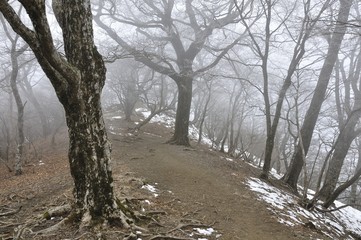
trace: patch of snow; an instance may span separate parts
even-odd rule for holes
[[[154,197],[158,197],[159,195],[157,192],[159,191],[153,186],[149,184],[145,184],[147,185],[144,185],[140,188],[145,189],[151,192],[152,194],[153,192]]]
[[[213,228],[201,229],[203,228],[193,228],[193,230],[197,231],[199,234],[203,235],[208,236],[212,235],[215,231]]]
[[[157,192],[157,189],[153,186],[149,184],[145,184],[147,185],[144,185],[140,188],[145,189],[153,193]]]
[[[337,238],[344,237],[348,230],[361,236],[361,212],[351,207],[348,207],[326,214],[316,211],[309,211],[298,205],[298,199],[294,196],[286,192],[272,186],[271,186],[257,178],[249,178],[246,183],[252,191],[256,192],[260,200],[264,201],[270,205],[268,209],[274,213],[278,218],[277,220],[281,223],[292,227],[298,225],[302,225],[308,222],[312,223],[326,235],[332,238]],[[336,201],[335,203],[336,207],[342,206],[343,204]],[[315,192],[310,191],[308,196],[312,196]],[[343,239],[354,239],[352,237]]]
[[[112,119],[122,119],[122,116],[113,116]]]

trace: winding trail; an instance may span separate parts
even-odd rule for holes
[[[243,162],[228,161],[219,153],[211,151],[203,146],[198,146],[193,143],[193,148],[164,144],[170,135],[169,130],[155,124],[150,124],[136,135],[127,135],[123,136],[113,135],[113,155],[116,156],[114,165],[124,165],[137,175],[144,178],[151,183],[157,183],[158,188],[165,191],[170,191],[174,194],[174,198],[178,199],[187,207],[182,211],[190,213],[195,213],[192,217],[199,219],[208,224],[214,223],[214,228],[223,235],[220,239],[238,239],[255,240],[270,239],[274,240],[305,239],[328,239],[302,226],[291,228],[277,222],[276,216],[272,216],[266,205],[256,199],[256,195],[243,183],[247,177],[256,176],[260,173],[254,168]]]

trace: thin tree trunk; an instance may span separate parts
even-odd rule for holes
[[[20,95],[17,83],[18,71],[19,73],[18,56],[24,51],[17,52],[16,46],[17,40],[12,41],[11,57],[12,71],[11,76],[10,83],[13,95],[16,103],[17,109],[17,130],[18,136],[16,153],[15,158],[15,164],[14,168],[15,172],[15,175],[22,175],[23,155],[25,138],[24,133],[24,109],[25,105],[24,105]]]
[[[345,158],[352,143],[356,136],[354,129],[360,117],[360,113],[353,112],[353,114],[347,122],[345,126],[341,131],[335,144],[335,147],[333,155],[329,163],[328,170],[327,170],[323,186],[317,194],[318,199],[324,200],[330,197],[335,189],[338,181]]]
[[[266,143],[264,164],[262,173],[261,177],[267,179],[270,168],[275,139],[280,118],[281,118],[281,114],[283,103],[286,97],[286,94],[292,82],[292,77],[294,74],[298,65],[302,59],[305,53],[305,46],[315,25],[315,22],[311,24],[309,22],[309,8],[310,0],[305,3],[305,16],[302,23],[302,27],[295,46],[294,49],[292,59],[288,68],[287,76],[285,78],[283,84],[279,93],[273,120],[272,124],[268,123],[267,128],[268,126]],[[317,19],[321,16],[322,12],[328,7],[328,1],[322,8],[318,14]],[[269,119],[267,122],[271,122]]]
[[[42,127],[42,134],[44,138],[48,136],[50,132],[49,125],[47,118],[44,112],[42,107],[39,102],[34,93],[32,87],[27,78],[27,76],[24,76],[23,81],[24,85],[23,90],[24,91],[26,92],[29,99],[32,104],[35,108],[35,109],[38,114]]]
[[[289,169],[283,177],[283,181],[289,185],[294,191],[297,191],[297,184],[299,176],[304,165],[303,158],[304,160],[303,150],[306,156],[307,155],[312,137],[313,131],[315,127],[322,104],[324,100],[329,81],[336,61],[341,44],[347,28],[347,22],[350,10],[352,4],[352,0],[340,0],[340,7],[337,20],[337,23],[330,42],[327,55],[320,73],[319,77],[310,106],[306,114],[304,122],[300,131],[303,145],[303,148],[298,144],[293,155]]]
[[[198,144],[200,144],[203,136],[203,127],[205,119],[207,114],[208,108],[209,102],[210,104],[211,94],[211,88],[212,84],[211,82],[209,87],[207,84],[208,88],[208,92],[209,90],[207,97],[205,105],[202,112],[199,127],[199,131]]]
[[[349,201],[350,205],[352,205],[356,204],[357,196],[358,184],[360,180],[361,179],[357,179],[351,186],[350,196],[350,200]],[[357,172],[361,170],[361,145],[359,142],[358,147],[358,161],[356,169],[356,173]]]

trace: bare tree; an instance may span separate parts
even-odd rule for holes
[[[23,156],[25,139],[24,132],[24,108],[26,103],[24,103],[19,92],[18,81],[19,69],[19,65],[18,58],[25,52],[29,45],[24,44],[20,48],[18,45],[20,37],[19,35],[12,36],[12,35],[8,29],[5,22],[1,16],[1,21],[5,31],[6,36],[11,43],[10,55],[11,61],[11,66],[12,68],[10,78],[10,84],[13,95],[16,103],[17,111],[17,130],[18,136],[17,143],[17,147],[15,159],[15,175],[22,175]],[[18,15],[21,11],[21,7],[18,13]]]
[[[297,147],[291,161],[290,167],[283,177],[283,181],[289,185],[294,191],[297,191],[297,184],[299,176],[304,165],[304,157],[307,153],[311,142],[313,131],[315,127],[322,104],[325,98],[326,91],[338,54],[341,44],[347,28],[347,22],[352,4],[353,0],[340,0],[340,6],[336,23],[331,39],[330,39],[328,51],[321,70],[311,103],[300,131],[300,136],[302,139]]]
[[[133,60],[129,59],[124,59],[126,60],[117,61],[108,67],[109,71],[108,75],[109,79],[107,85],[115,94],[124,113],[126,121],[131,121],[131,117],[133,114],[136,103],[139,101],[141,92],[144,87],[148,81],[149,71],[142,75],[140,72],[143,67],[140,63],[138,63]]]
[[[45,139],[50,133],[50,128],[48,120],[43,108],[38,98],[34,92],[33,87],[34,87],[31,82],[32,71],[35,72],[36,68],[33,63],[29,62],[26,67],[24,65],[24,70],[22,74],[20,87],[27,97],[32,105],[33,105],[38,116],[40,120],[42,131],[42,135]]]
[[[169,142],[181,145],[189,145],[188,132],[192,98],[193,79],[198,75],[205,72],[218,64],[224,55],[241,40],[242,36],[237,36],[231,41],[224,41],[218,45],[210,41],[212,34],[217,30],[225,32],[224,27],[230,24],[238,21],[238,14],[234,8],[234,4],[232,0],[217,5],[209,4],[203,1],[199,1],[187,0],[182,3],[178,3],[184,8],[184,12],[176,11],[176,7],[177,3],[173,0],[165,1],[148,1],[140,2],[134,1],[124,2],[125,10],[130,13],[129,16],[125,15],[119,5],[109,1],[101,1],[94,19],[97,24],[108,33],[112,39],[136,59],[159,73],[167,75],[176,82],[178,89],[178,101],[174,134]],[[139,34],[146,38],[146,45],[142,46],[134,46],[129,43],[106,23],[106,17],[121,24],[125,24],[136,29]],[[203,50],[211,53],[207,56],[212,56],[213,60],[207,61],[208,65],[195,70],[195,63],[196,56]],[[171,49],[166,56],[163,49]],[[232,30],[226,33],[232,34]]]
[[[269,90],[270,86],[270,79],[269,64],[273,38],[283,26],[287,32],[291,30],[287,27],[289,18],[296,9],[297,3],[295,2],[284,16],[284,17],[277,22],[273,21],[275,19],[272,14],[277,14],[278,19],[281,15],[277,13],[277,7],[278,1],[266,0],[268,1],[262,1],[260,7],[265,17],[264,26],[264,38],[258,37],[259,32],[254,32],[247,22],[245,16],[241,17],[243,25],[245,26],[251,40],[252,51],[260,58],[260,67],[262,71],[263,83],[262,93],[265,105],[265,110],[267,134],[263,169],[261,177],[267,179],[271,167],[272,155],[275,143],[275,139],[279,122],[281,117],[282,108],[286,93],[292,83],[292,78],[298,66],[302,60],[306,51],[306,43],[310,36],[318,20],[324,11],[329,5],[331,1],[327,1],[320,7],[320,11],[315,16],[313,20],[309,16],[313,7],[310,0],[304,2],[303,9],[303,18],[298,32],[298,36],[292,36],[292,32],[289,33],[294,42],[293,54],[290,60],[286,75],[284,78],[283,83],[279,91],[275,109],[273,114],[272,107],[273,103],[272,102]],[[238,11],[242,14],[243,10],[238,6]]]
[[[316,197],[322,200],[328,199],[335,189],[340,176],[341,170],[350,147],[355,138],[361,133],[361,128],[357,129],[356,127],[361,117],[361,90],[359,88],[361,73],[361,49],[359,45],[359,40],[354,49],[352,47],[347,66],[349,72],[346,77],[346,70],[344,64],[338,64],[336,70],[342,72],[342,74],[336,74],[337,83],[341,83],[338,77],[343,74],[343,81],[347,87],[348,83],[351,85],[352,93],[348,92],[351,88],[346,87],[345,111],[342,111],[340,104],[341,100],[337,99],[337,103],[339,127],[340,132],[335,143],[333,155],[330,160],[323,185]],[[352,103],[351,96],[353,96],[354,100]],[[352,108],[350,104],[353,104]],[[346,119],[343,117],[346,115]],[[339,97],[339,92],[337,95]]]

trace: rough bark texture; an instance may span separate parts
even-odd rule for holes
[[[101,91],[104,85],[106,70],[101,56],[98,52],[93,42],[92,15],[89,1],[62,1],[62,5],[63,9],[61,19],[65,51],[68,62],[77,68],[79,74],[77,79],[72,80],[74,87],[68,90],[67,99],[60,99],[63,104],[65,109],[70,141],[69,158],[71,171],[75,184],[74,192],[78,207],[90,213],[90,217],[107,216],[113,211],[114,205],[114,199],[112,185],[112,180],[110,165],[110,144],[107,138],[101,107],[100,99]]]
[[[85,223],[100,217],[110,218],[115,210],[110,163],[110,145],[108,141],[104,125],[100,101],[101,92],[104,85],[106,70],[101,56],[94,45],[92,23],[92,14],[89,0],[60,1],[61,11],[55,11],[63,32],[64,46],[66,59],[59,54],[54,45],[46,15],[44,0],[36,1],[20,0],[31,20],[34,27],[34,31],[27,28],[6,1],[0,1],[0,10],[16,32],[23,37],[32,49],[45,73],[49,78],[55,90],[60,101],[64,107],[69,131],[70,144],[69,151],[69,158],[71,173],[75,183],[74,194],[77,206]]]
[[[327,55],[320,73],[318,81],[308,110],[306,114],[304,122],[300,131],[303,147],[299,143],[292,158],[289,170],[286,173],[283,178],[283,181],[289,185],[293,190],[297,191],[297,182],[304,164],[303,150],[306,156],[311,142],[313,131],[317,121],[326,92],[327,88],[338,54],[341,44],[347,28],[347,22],[350,10],[352,4],[352,0],[340,0],[340,7],[336,26],[330,42]]]

